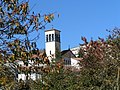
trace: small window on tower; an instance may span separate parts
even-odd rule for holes
[[[55,41],[58,42],[58,34],[55,34]]]
[[[51,56],[51,52],[50,50],[50,54]]]
[[[60,35],[58,35],[58,42],[60,42]]]
[[[49,42],[51,42],[51,34],[49,34]]]
[[[46,35],[46,42],[48,42],[48,35]]]
[[[54,41],[54,34],[52,34],[52,41]]]

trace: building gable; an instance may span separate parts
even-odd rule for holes
[[[61,53],[62,58],[66,58],[64,57],[71,58],[75,58],[75,56],[70,49],[69,50],[65,50],[61,52]]]

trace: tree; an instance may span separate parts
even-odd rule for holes
[[[36,14],[34,13],[36,12],[31,12],[31,10],[29,6],[29,0],[22,0],[24,1],[18,0],[0,0],[0,67],[4,67],[2,66],[7,62],[15,64],[14,61],[17,60],[23,60],[24,63],[27,67],[28,63],[28,60],[30,60],[32,55],[35,53],[32,51],[37,51],[37,48],[35,43],[33,42],[38,38],[39,34],[32,38],[32,40],[28,37],[34,32],[43,29],[45,29],[45,26],[46,24],[51,22],[54,18],[54,14],[49,14],[41,15],[40,13]],[[28,71],[31,69],[27,70],[27,68],[25,73],[28,74]],[[3,79],[0,83],[2,85],[3,81],[2,83]],[[9,83],[5,83],[4,86],[7,86],[5,85]],[[19,66],[17,66],[17,69],[19,69]],[[9,78],[10,77],[6,77],[5,79]]]
[[[59,62],[60,63],[56,62],[54,66],[51,66],[49,67],[50,71],[48,73],[44,74],[43,78],[44,84],[43,82],[42,89],[45,90],[43,89],[48,90],[79,90],[78,81],[79,83],[79,72],[71,71],[73,70],[69,68],[67,69],[64,68],[63,63]]]
[[[40,13],[36,14],[33,11],[31,14],[31,11],[29,7],[29,0],[27,1],[11,0],[1,0],[0,5],[0,32],[1,34],[0,39],[0,49],[2,54],[6,53],[3,51],[8,51],[7,47],[9,43],[16,40],[16,39],[20,39],[21,43],[24,43],[26,46],[28,50],[29,45],[29,41],[30,41],[29,37],[30,33],[34,32],[35,30],[37,31],[41,29],[44,29],[46,24],[51,22],[54,18],[54,14],[52,14],[41,16],[41,14]],[[35,38],[34,36],[33,40]],[[37,38],[37,35],[36,36]]]
[[[84,44],[86,45],[86,48],[84,49],[86,53],[83,56],[83,62],[81,62],[81,65],[83,65],[83,68],[81,69],[80,76],[80,80],[79,85],[81,90],[83,89],[92,90],[119,90],[120,82],[119,76],[120,58],[120,46],[119,42],[120,38],[120,29],[116,28],[112,31],[109,32],[112,32],[107,39],[108,40],[105,40],[101,38],[100,37],[98,41],[95,41],[91,40],[88,44]]]
[[[55,52],[56,61],[57,60],[61,60],[62,59],[61,55],[61,51],[57,48]]]
[[[78,53],[78,58],[82,58],[84,54],[83,48],[82,50],[81,47]]]

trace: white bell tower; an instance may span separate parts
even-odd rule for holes
[[[56,49],[57,50],[61,51],[61,47],[60,43],[61,45],[60,38],[60,31],[55,29],[50,29],[52,30],[46,30],[45,33],[45,40],[46,38],[45,42],[46,52],[47,57],[51,57],[55,58],[56,53]]]

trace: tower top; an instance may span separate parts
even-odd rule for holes
[[[51,31],[55,31],[62,32],[60,30],[54,29],[53,28],[49,30],[45,30],[45,32]]]
[[[56,56],[56,51],[61,51],[61,47],[60,42],[61,44],[60,39],[60,32],[62,32],[56,29],[51,28],[53,29],[47,30],[45,32],[45,36],[46,40],[45,41],[46,49],[46,53],[47,57],[51,57],[55,58]]]

